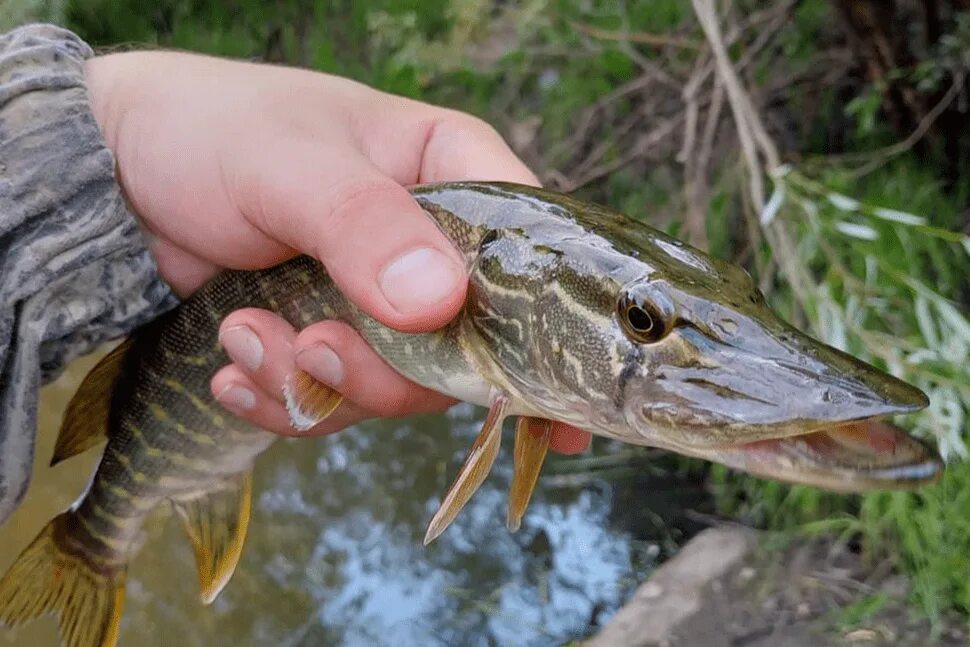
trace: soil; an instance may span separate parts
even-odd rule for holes
[[[761,536],[749,541],[750,548],[737,561],[688,594],[694,611],[674,626],[664,626],[664,612],[651,619],[651,610],[673,582],[683,582],[684,569],[696,569],[699,563],[716,563],[717,555],[724,555],[731,530],[717,529],[723,535],[702,547],[708,558],[687,546],[685,559],[668,562],[672,568],[663,574],[663,567],[640,588],[628,605],[633,613],[618,612],[613,622],[629,625],[632,618],[638,626],[624,626],[621,633],[609,624],[591,643],[598,645],[616,643],[663,646],[720,647],[919,646],[960,647],[970,644],[966,621],[955,615],[943,617],[935,631],[928,619],[917,617],[907,599],[910,585],[907,578],[895,572],[889,560],[874,564],[863,558],[856,546],[824,538],[804,540],[784,546]],[[736,529],[738,533],[751,536],[751,531]]]
[[[833,543],[831,539],[821,539],[794,545],[780,551],[769,551],[762,546],[753,553],[746,564],[729,577],[712,583],[706,601],[683,635],[685,645],[724,645],[751,647],[842,645],[916,645],[963,646],[968,644],[967,625],[958,617],[945,617],[935,637],[929,620],[915,617],[907,600],[910,585],[905,577],[894,573],[889,562],[868,566],[852,545]]]

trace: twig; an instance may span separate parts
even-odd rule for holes
[[[607,175],[624,166],[645,153],[655,148],[656,144],[664,139],[678,127],[682,121],[682,115],[666,120],[648,133],[639,137],[632,149],[611,162],[593,168],[577,179],[571,178],[569,182],[562,190],[566,192],[571,192],[588,183]]]
[[[869,594],[874,591],[874,587],[870,585],[855,579],[850,576],[843,576],[836,573],[827,573],[820,570],[814,570],[807,576],[822,582],[839,586],[845,589],[851,589],[864,594]]]
[[[603,138],[595,145],[579,163],[575,165],[570,174],[574,176],[581,175],[597,165],[612,148],[615,142],[610,138]],[[623,141],[627,136],[642,120],[642,116],[638,111],[629,115],[618,125],[611,130],[611,134],[619,141]]]
[[[601,29],[585,23],[571,22],[572,26],[579,31],[592,37],[604,40],[630,42],[660,47],[669,46],[685,49],[696,50],[700,48],[700,44],[686,39],[644,32],[630,32]]]
[[[685,104],[685,118],[684,141],[681,150],[677,156],[677,161],[687,164],[689,157],[694,148],[697,127],[699,108],[697,100],[698,92],[706,77],[702,73],[707,63],[707,54],[701,54],[695,61],[695,70],[688,81],[684,86],[681,94]]]
[[[699,511],[691,508],[688,508],[683,511],[684,516],[689,520],[712,527],[725,527],[738,528],[753,532],[752,526],[736,520],[720,516]]]
[[[736,128],[749,176],[749,188],[757,210],[762,208],[766,202],[763,177],[754,136],[749,121],[750,106],[742,89],[738,78],[730,63],[717,19],[712,0],[692,0],[693,7],[703,30],[711,46],[717,68],[725,87],[736,123]]]
[[[594,103],[585,108],[582,113],[575,133],[552,148],[549,152],[551,158],[555,159],[562,150],[568,150],[574,148],[585,139],[589,131],[595,122],[597,115],[606,108],[617,101],[646,88],[654,79],[652,74],[646,72],[621,85],[599,99]]]
[[[789,22],[789,12],[796,4],[794,0],[790,0],[786,2],[778,4],[771,9],[763,12],[759,19],[767,24],[757,30],[755,39],[747,48],[735,64],[735,68],[739,71],[744,70],[755,58]],[[732,44],[738,37],[732,38],[728,36],[727,43]]]
[[[759,154],[764,157],[769,173],[780,167],[780,155],[764,126],[748,95],[742,88],[737,72],[732,65],[726,49],[712,0],[692,0],[693,7],[714,55],[718,72],[725,86],[749,178],[749,189],[754,209],[760,214],[767,204],[764,180],[765,171],[761,164]],[[797,251],[789,233],[780,219],[776,219],[763,229],[772,247],[773,255],[792,287],[800,303],[805,304],[814,290],[812,281],[805,268],[799,265]]]
[[[698,159],[698,171],[706,176],[710,165],[710,161],[713,150],[713,144],[719,123],[725,95],[723,86],[719,79],[715,79],[714,87],[712,92],[711,101],[711,105],[708,112]]]
[[[941,99],[919,122],[913,132],[903,140],[873,153],[874,158],[859,168],[851,172],[850,176],[854,179],[858,179],[882,166],[895,157],[910,150],[923,138],[940,116],[958,96],[964,85],[965,74],[958,74],[954,79],[953,83],[946,93]]]
[[[703,249],[708,247],[706,224],[707,182],[706,169],[700,166],[696,149],[696,144],[699,115],[698,93],[705,77],[703,73],[709,55],[703,53],[695,61],[695,71],[684,88],[682,96],[686,106],[685,116],[684,143],[677,159],[685,165],[684,176],[684,192],[687,209],[685,215],[687,233],[690,243]]]

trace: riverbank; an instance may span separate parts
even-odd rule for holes
[[[890,562],[868,563],[852,544],[836,543],[829,539],[802,539],[783,547],[770,537],[736,525],[711,528],[697,535],[677,555],[660,567],[594,637],[585,642],[586,647],[636,646],[643,647],[817,647],[821,645],[888,646],[934,645],[944,647],[968,644],[967,626],[955,615],[944,615],[935,630],[927,619],[914,616],[907,601],[911,581],[895,571]]]

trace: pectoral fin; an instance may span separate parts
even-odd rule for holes
[[[480,486],[490,471],[500,447],[502,426],[510,401],[504,396],[498,396],[492,404],[482,428],[471,449],[470,453],[445,497],[439,509],[430,522],[424,541],[427,546],[444,531]]]
[[[283,389],[287,411],[289,415],[291,424],[299,431],[307,431],[327,418],[342,403],[342,395],[328,386],[316,380],[306,372],[298,369],[286,382]]]
[[[223,488],[188,500],[173,500],[173,505],[181,517],[186,531],[192,544],[196,559],[202,600],[205,605],[211,603],[228,582],[238,563],[245,540],[250,517],[252,482],[251,472],[225,483]]]
[[[514,472],[509,496],[507,526],[512,533],[519,529],[522,517],[530,500],[548,449],[553,423],[549,420],[524,416],[517,418],[514,453]]]

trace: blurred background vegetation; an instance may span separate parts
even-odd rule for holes
[[[0,29],[35,18],[64,24],[101,49],[168,47],[307,67],[356,79],[388,91],[474,113],[494,124],[548,186],[603,202],[748,267],[775,306],[797,325],[922,387],[933,401],[928,411],[901,422],[937,444],[949,464],[943,482],[917,493],[881,493],[852,498],[758,480],[704,464],[681,463],[707,481],[725,516],[784,533],[828,533],[855,543],[869,559],[889,561],[911,577],[913,608],[934,618],[953,610],[970,618],[970,476],[968,415],[970,408],[970,120],[970,3],[966,0],[780,0],[776,2],[693,0],[375,0],[370,2],[303,0],[0,0]]]

